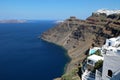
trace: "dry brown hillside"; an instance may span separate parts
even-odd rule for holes
[[[104,44],[106,38],[108,38],[115,37],[120,35],[120,14],[113,14],[108,16],[105,14],[97,14],[93,13],[92,15],[85,20],[81,20],[76,18],[77,17],[70,17],[70,18],[65,20],[65,21],[60,23],[53,28],[47,31],[42,34],[41,38],[45,40],[62,46],[68,51],[68,54],[72,60],[71,61],[67,68],[66,73],[68,73],[74,68],[85,58],[85,54],[88,49],[93,46],[100,46]]]

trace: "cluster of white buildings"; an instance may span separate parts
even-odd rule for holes
[[[86,62],[83,67],[86,67],[82,69],[85,69],[81,71],[83,72],[82,76],[82,80],[120,80],[120,37],[118,37],[116,38],[106,39],[106,41],[105,45],[102,46],[102,48],[94,48],[90,49],[89,53],[89,57],[88,55]],[[103,64],[101,68],[95,70],[95,72],[92,71],[95,66],[95,64],[100,60],[104,61],[103,62]],[[97,50],[100,50],[100,52],[102,56],[101,56],[94,54]]]
[[[109,15],[116,14],[120,14],[120,10],[110,10],[104,9],[100,9],[95,12],[93,13],[99,14],[103,14],[103,13],[107,15],[108,16]]]

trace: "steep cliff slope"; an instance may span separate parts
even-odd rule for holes
[[[113,13],[108,10],[99,10],[95,12],[89,17],[85,20],[80,20],[75,18],[77,17],[70,17],[70,19],[66,19],[65,21],[60,23],[53,28],[43,33],[41,37],[43,39],[50,42],[55,43],[62,46],[67,50],[68,50],[68,54],[72,60],[71,61],[69,65],[68,63],[67,71],[65,72],[68,72],[72,70],[72,68],[76,67],[85,57],[85,54],[90,47],[96,46],[100,46],[104,43],[106,38],[108,38],[115,37],[120,35],[120,14],[118,10],[115,14],[115,11],[113,11]],[[109,15],[108,13],[107,11],[109,11]]]

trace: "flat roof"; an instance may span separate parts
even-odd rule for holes
[[[100,60],[103,60],[104,58],[100,56],[96,55],[92,55],[90,56],[86,59],[92,60],[96,62]]]

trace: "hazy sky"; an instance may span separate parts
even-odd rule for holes
[[[86,18],[90,15],[91,15],[92,12],[97,10],[98,9],[120,9],[120,0],[0,0],[0,19],[45,19],[43,20],[47,19],[51,20],[55,19],[55,20],[68,18],[70,16],[78,16],[76,17],[84,19]]]

